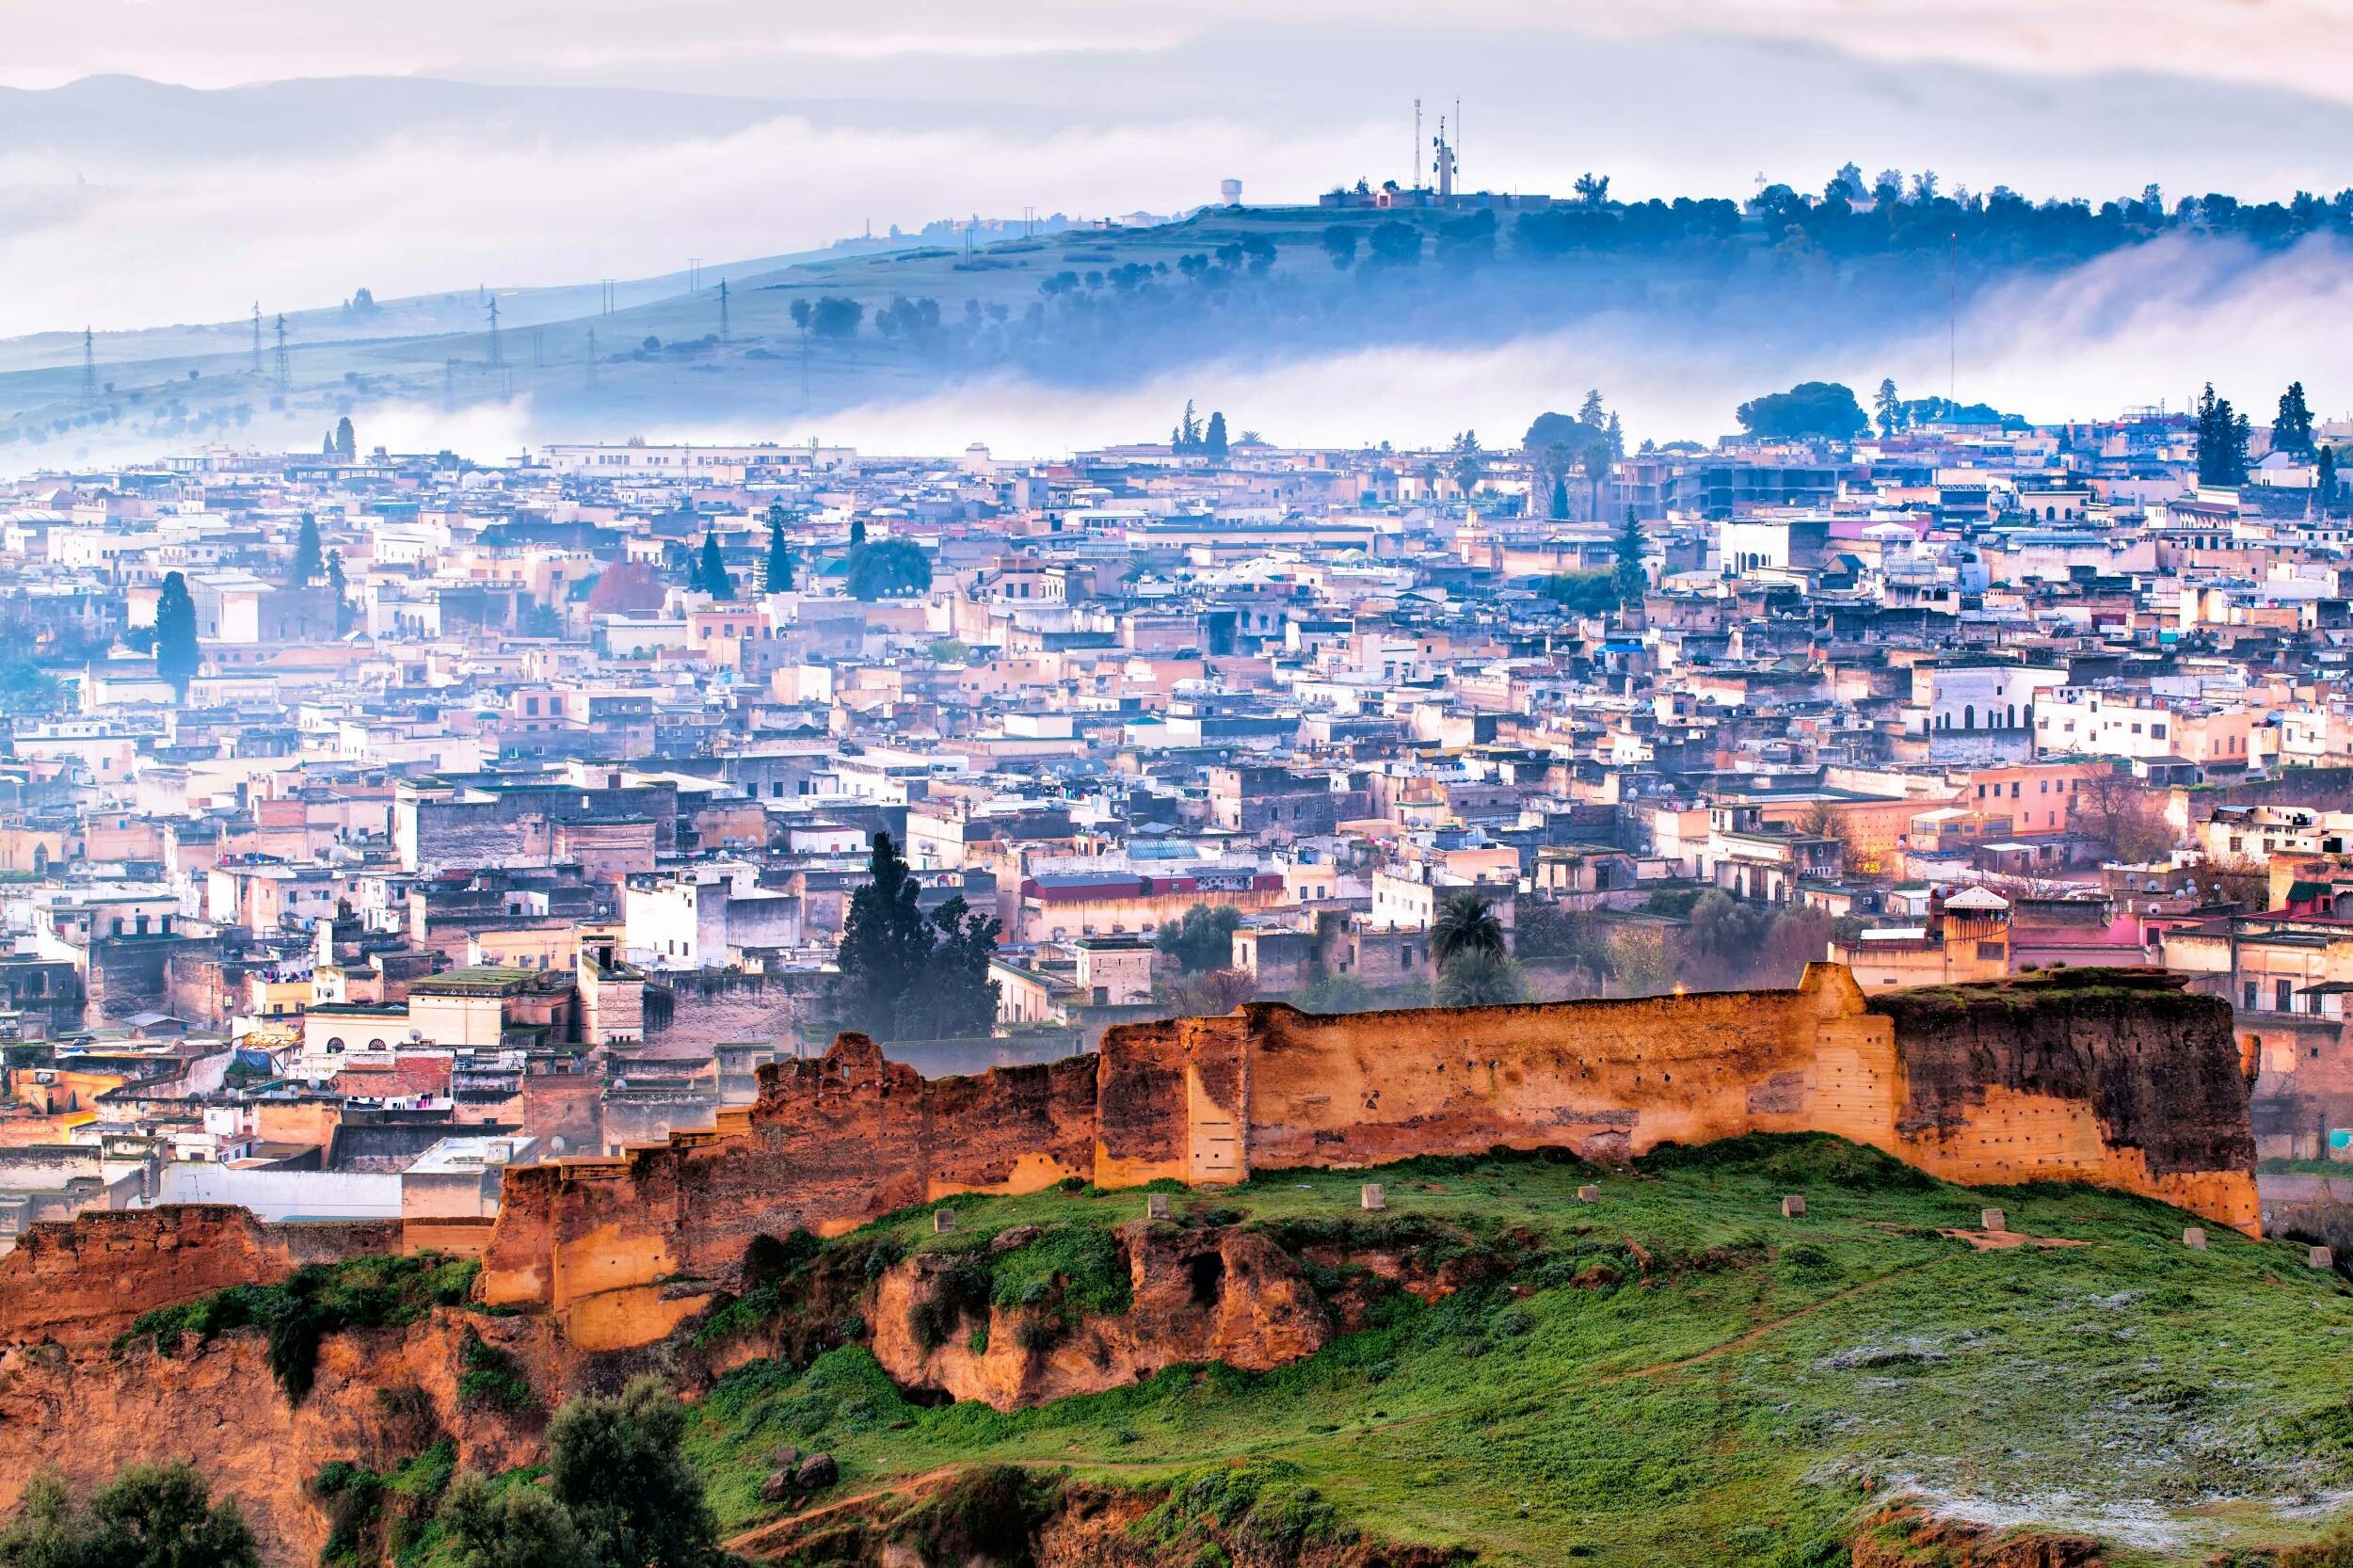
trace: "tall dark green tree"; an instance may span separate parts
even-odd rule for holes
[[[323,568],[321,539],[313,515],[307,512],[301,516],[290,575],[291,585],[297,587],[305,586],[321,574]]]
[[[1557,473],[1553,476],[1548,514],[1549,518],[1556,520],[1567,520],[1569,513],[1569,498],[1564,475]]]
[[[1892,377],[1887,377],[1882,380],[1875,397],[1875,408],[1880,433],[1883,439],[1892,439],[1901,423],[1903,405]]]
[[[165,577],[158,599],[155,624],[155,657],[158,676],[170,683],[184,702],[188,685],[201,664],[196,608],[184,575],[175,570]]]
[[[700,551],[694,578],[694,585],[719,600],[731,600],[734,595],[734,584],[726,567],[713,531],[708,531]]]
[[[2217,397],[2210,381],[2205,386],[2196,410],[2196,456],[2199,484],[2206,486],[2233,487],[2246,483],[2248,472],[2248,450],[2250,433],[2249,418],[2236,413],[2228,400]]]
[[[1642,559],[1646,539],[1633,508],[1629,507],[1620,530],[1613,542],[1615,560],[1613,574],[1620,604],[1639,600],[1646,590],[1648,584]]]
[[[768,509],[769,536],[764,568],[764,588],[771,593],[790,592],[793,585],[793,556],[784,532],[786,513],[781,504],[775,504]]]
[[[998,992],[986,970],[1001,928],[997,919],[969,910],[960,897],[949,900],[934,916],[926,917],[919,906],[920,886],[888,834],[876,834],[870,854],[869,881],[853,892],[837,955],[838,973],[831,989],[831,1010],[839,1027],[858,1030],[876,1039],[985,1033],[993,1022]]]
[[[2333,448],[2324,445],[2317,449],[2316,484],[2320,504],[2324,508],[2333,504],[2337,497],[2337,460]]]
[[[347,463],[356,460],[356,433],[351,421],[347,416],[340,419],[334,433],[335,454]]]
[[[854,548],[866,542],[868,536],[868,529],[865,520],[861,519],[854,519],[850,524],[848,537],[850,545]]]
[[[349,600],[347,584],[340,551],[328,552],[325,563],[326,584],[335,603],[336,633],[339,637],[347,634],[351,627],[355,613]]]
[[[2311,456],[2314,448],[2313,421],[2300,380],[2292,383],[2280,399],[2272,433],[2271,447],[2275,450],[2304,457]]]
[[[1230,454],[1226,423],[1222,411],[1212,410],[1203,440],[1203,451],[1210,456],[1223,457]]]

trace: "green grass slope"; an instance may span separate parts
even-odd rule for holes
[[[1342,1239],[1418,1249],[1481,1281],[1431,1305],[1396,1291],[1381,1297],[1369,1325],[1302,1362],[1258,1376],[1217,1367],[1172,1368],[1137,1386],[1007,1415],[972,1403],[930,1407],[904,1400],[863,1348],[833,1349],[804,1368],[768,1360],[731,1372],[702,1400],[691,1447],[728,1528],[746,1528],[777,1515],[757,1488],[778,1445],[835,1452],[851,1499],[952,1467],[1004,1463],[1066,1471],[1077,1480],[1213,1496],[1235,1467],[1314,1528],[1477,1551],[1485,1563],[1838,1563],[1862,1518],[1899,1494],[1985,1522],[2092,1533],[2121,1561],[2202,1562],[2218,1552],[2310,1538],[2353,1493],[2353,1291],[2289,1248],[2213,1228],[2208,1251],[2184,1247],[2182,1212],[2122,1195],[2060,1186],[1976,1192],[1932,1181],[1882,1156],[1826,1138],[1758,1139],[1658,1155],[1618,1174],[1528,1157],[1415,1161],[1369,1173],[1272,1172],[1237,1190],[1178,1194],[1176,1224],[1249,1220],[1289,1247]],[[1013,1199],[958,1199],[959,1229],[934,1237],[926,1209],[895,1216],[826,1247],[863,1247],[886,1231],[904,1249],[975,1248],[1012,1224],[1111,1226],[1140,1215],[1143,1194],[1051,1192]],[[1942,1231],[1975,1227],[1984,1204],[2006,1208],[2011,1231],[2074,1244],[1982,1250]],[[1386,1182],[1388,1212],[1361,1213],[1356,1191],[1367,1175]],[[1788,1192],[1806,1195],[1803,1219],[1779,1213]],[[1329,1270],[1311,1272],[1320,1289],[1353,1288]],[[1576,1201],[1583,1182],[1599,1183],[1598,1205]]]

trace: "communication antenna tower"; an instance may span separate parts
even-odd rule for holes
[[[281,393],[291,388],[291,363],[287,339],[285,316],[280,312],[275,317],[275,369],[277,384]]]
[[[728,343],[729,331],[728,306],[728,287],[723,276],[719,281],[717,290],[719,308],[719,334],[722,346]]]

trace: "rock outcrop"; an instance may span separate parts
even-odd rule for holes
[[[932,1390],[1007,1410],[1132,1384],[1172,1365],[1213,1361],[1261,1371],[1313,1353],[1331,1340],[1335,1328],[1297,1261],[1262,1235],[1233,1227],[1191,1230],[1137,1221],[1117,1232],[1128,1261],[1133,1304],[1122,1314],[1088,1317],[1064,1327],[1031,1307],[960,1304],[936,1343],[921,1344],[915,1330],[923,1306],[952,1288],[947,1277],[964,1261],[952,1252],[921,1253],[888,1269],[878,1282],[867,1313],[875,1358],[902,1387]]]
[[[458,1390],[475,1339],[502,1351],[539,1391],[555,1387],[554,1352],[545,1320],[441,1309],[410,1327],[331,1335],[321,1342],[313,1387],[299,1404],[290,1405],[275,1384],[260,1330],[239,1330],[164,1354],[149,1340],[121,1351],[74,1353],[55,1343],[0,1349],[0,1512],[12,1507],[34,1473],[54,1466],[78,1486],[103,1485],[122,1464],[186,1460],[202,1468],[216,1493],[235,1496],[273,1564],[313,1562],[326,1538],[327,1522],[307,1493],[311,1479],[332,1459],[385,1471],[446,1437],[456,1440],[461,1464],[493,1473],[538,1460],[541,1426],[535,1416],[471,1402]]]

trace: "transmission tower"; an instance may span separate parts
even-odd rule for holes
[[[275,368],[277,384],[281,392],[289,391],[291,383],[291,360],[288,347],[285,319],[281,312],[276,316],[275,325],[276,344],[275,353]]]
[[[251,321],[251,373],[257,380],[264,375],[262,316],[257,299],[253,306]]]
[[[590,328],[587,333],[587,350],[584,383],[587,388],[594,389],[597,384],[597,362],[598,359],[596,336],[594,329]]]
[[[499,327],[499,311],[496,296],[490,296],[488,303],[488,364],[494,368],[502,367],[504,363]]]
[[[718,283],[719,323],[719,337],[723,346],[728,343],[729,333],[728,312],[728,291],[726,280],[722,278]]]
[[[86,325],[83,346],[84,350],[82,382],[82,392],[86,400],[94,402],[98,395],[98,384],[94,358],[94,344],[91,329]]]

